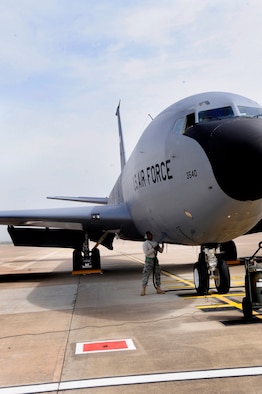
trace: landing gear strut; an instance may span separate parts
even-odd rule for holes
[[[214,279],[215,285],[218,293],[227,293],[230,288],[230,275],[227,263],[223,258],[223,255],[220,250],[220,245],[206,245],[201,247],[201,251],[199,255],[198,263],[195,263],[193,273],[195,286],[196,290],[199,295],[207,295],[209,288],[209,283],[210,279]]]
[[[89,242],[87,234],[85,236],[85,240],[81,249],[75,249],[73,252],[73,271],[94,270],[100,270],[101,268],[100,257],[100,253],[96,246],[90,251],[89,246]]]

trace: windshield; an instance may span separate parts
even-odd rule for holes
[[[240,112],[241,116],[245,116],[256,117],[262,116],[262,108],[260,107],[252,107],[242,106],[238,106],[238,108]]]
[[[228,107],[224,107],[201,111],[198,114],[199,122],[204,122],[212,120],[217,120],[219,119],[233,117],[234,115],[233,110],[231,106],[226,106]]]

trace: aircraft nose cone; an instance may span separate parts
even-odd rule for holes
[[[240,201],[255,200],[262,198],[261,166],[262,162],[262,119],[252,118],[236,118],[221,122],[216,122],[211,131],[211,122],[209,122],[209,128],[208,137],[205,142],[202,136],[199,141],[201,145],[204,149],[211,163],[214,174],[219,185],[224,192],[231,197]],[[203,125],[207,133],[207,126]],[[199,124],[200,129],[202,124]]]

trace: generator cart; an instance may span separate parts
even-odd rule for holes
[[[245,286],[246,296],[243,298],[242,303],[243,312],[245,320],[251,321],[252,317],[252,311],[262,308],[262,258],[257,256],[256,256],[259,251],[262,247],[262,241],[258,243],[258,248],[253,256],[244,258],[245,268]]]

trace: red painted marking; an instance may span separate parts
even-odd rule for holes
[[[125,340],[123,341],[124,340],[120,341],[111,341],[101,342],[87,343],[83,344],[83,352],[96,351],[118,350],[124,349],[128,349],[128,346]]]

